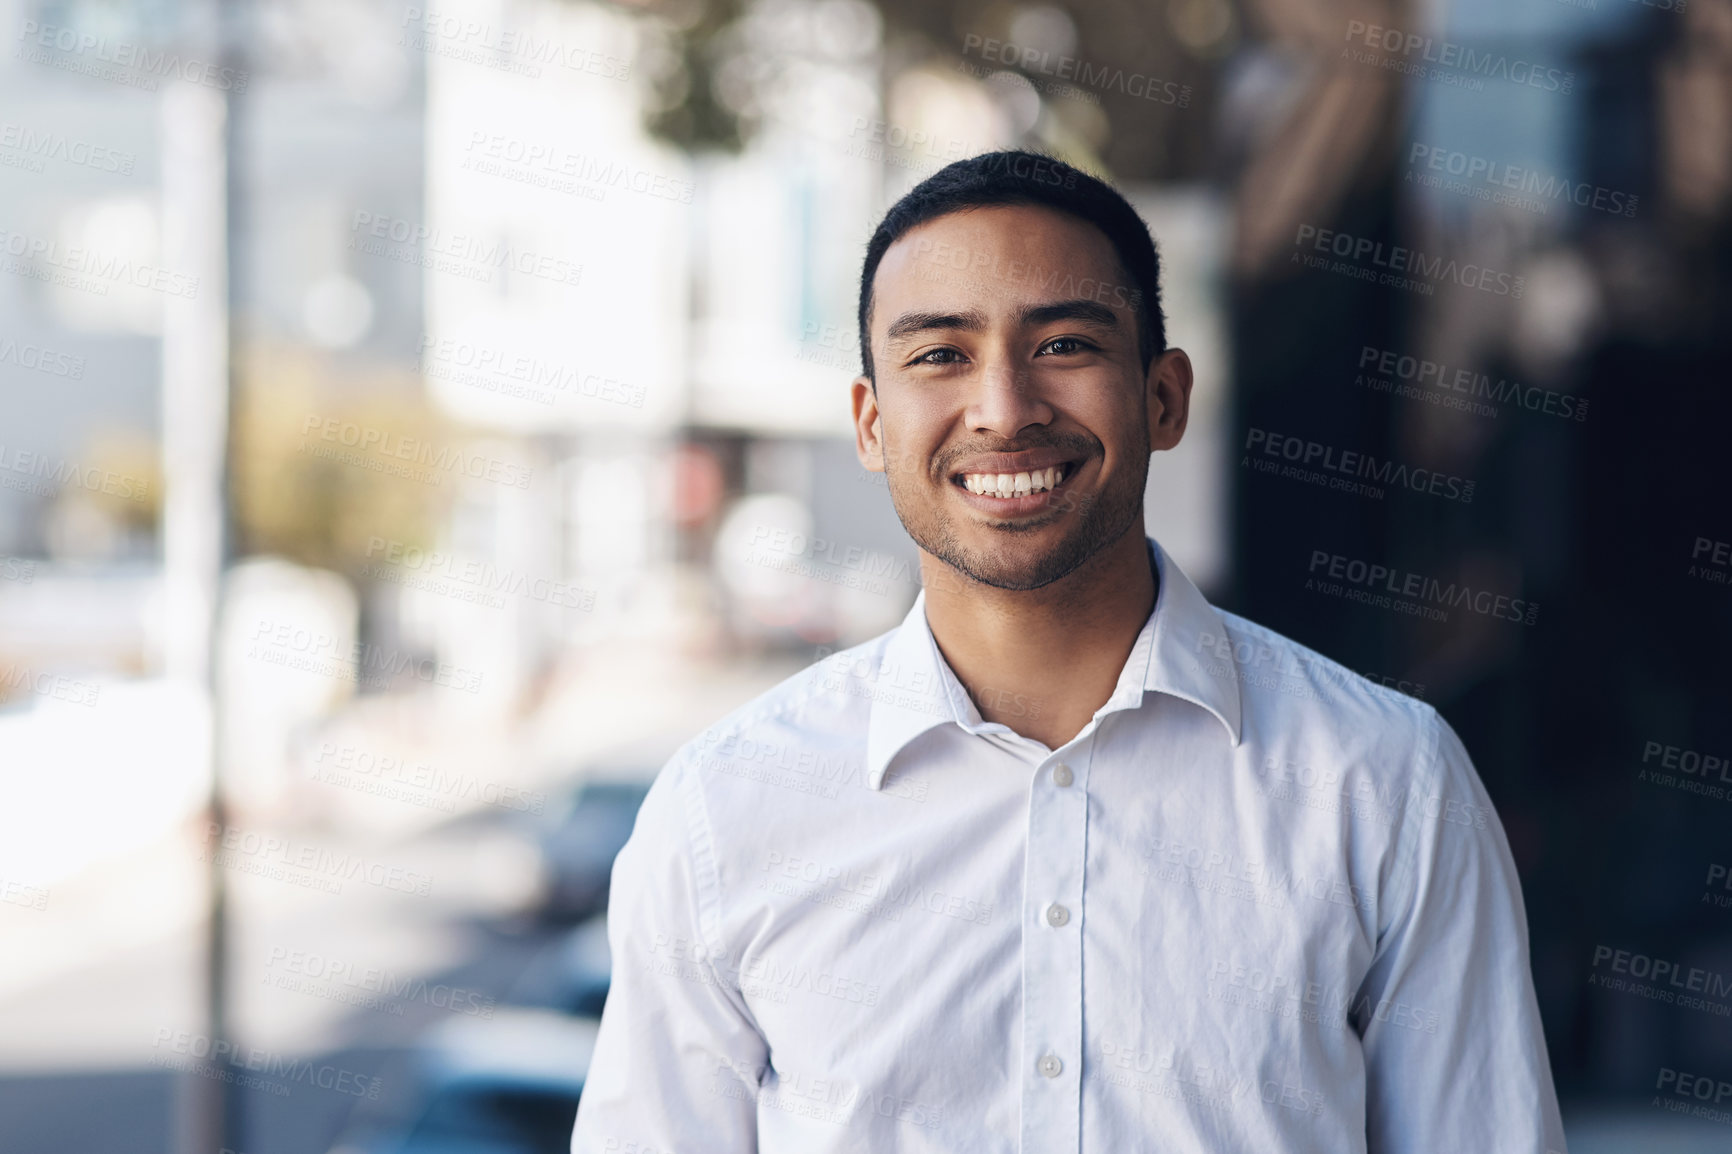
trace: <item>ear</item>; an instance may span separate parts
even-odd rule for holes
[[[869,379],[862,374],[852,381],[851,394],[853,417],[856,435],[857,456],[863,467],[872,472],[884,472],[886,468],[880,418],[876,394]]]
[[[1187,354],[1181,349],[1171,348],[1152,360],[1145,382],[1148,416],[1148,434],[1151,451],[1159,451],[1173,448],[1180,442],[1188,420],[1189,401],[1193,382],[1193,368]]]

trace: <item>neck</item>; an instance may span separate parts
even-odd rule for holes
[[[1055,749],[1072,739],[1111,696],[1129,653],[1156,600],[1157,586],[1140,519],[1127,532],[1070,575],[1034,591],[1006,591],[975,582],[922,550],[921,561],[928,624],[943,656],[971,696],[982,717]]]

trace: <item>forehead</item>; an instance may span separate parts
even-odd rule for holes
[[[1103,232],[1079,218],[1042,206],[1012,205],[967,209],[940,216],[911,229],[887,249],[874,276],[871,320],[875,331],[882,331],[894,316],[907,310],[950,311],[973,308],[991,315],[1025,304],[1082,296],[1111,300],[1111,293],[1100,294],[1100,286],[1112,286],[1123,278],[1115,251]]]

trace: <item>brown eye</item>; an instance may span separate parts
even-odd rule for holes
[[[1078,338],[1066,336],[1054,339],[1042,347],[1041,353],[1053,352],[1056,356],[1089,350],[1092,346]]]

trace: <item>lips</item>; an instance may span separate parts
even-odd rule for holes
[[[964,457],[952,466],[952,477],[971,474],[993,474],[1031,472],[1061,465],[1075,466],[1085,454],[1079,449],[1066,450],[1050,447],[1015,452],[981,453]]]

